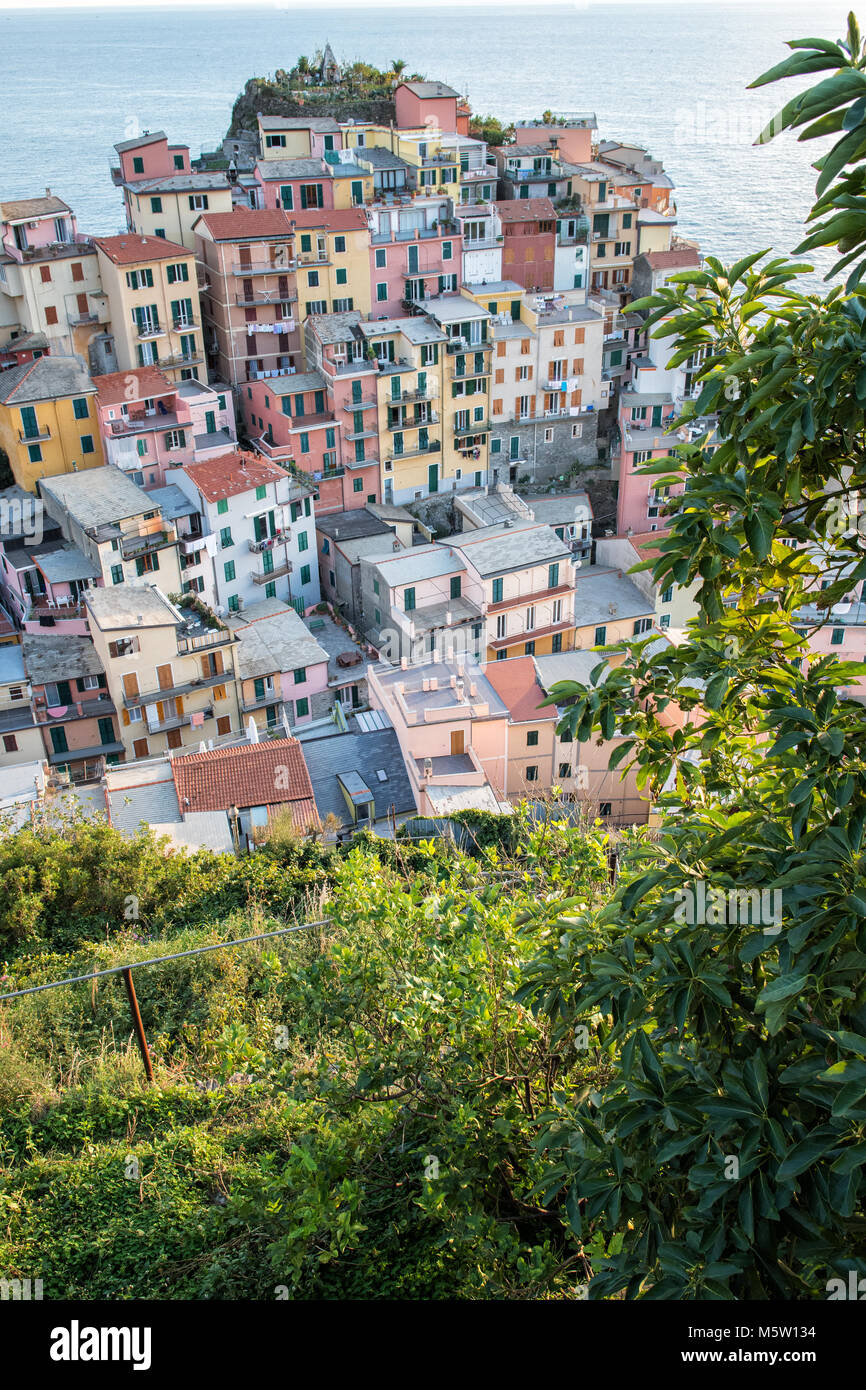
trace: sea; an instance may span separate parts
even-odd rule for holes
[[[844,34],[846,6],[822,0],[817,4],[606,4],[426,7],[413,1],[399,8],[260,5],[0,10],[0,200],[38,195],[48,186],[76,210],[81,230],[99,234],[122,230],[121,196],[110,180],[114,144],[148,129],[164,129],[172,142],[189,144],[193,155],[216,146],[228,129],[233,101],[249,76],[267,76],[330,43],[339,61],[363,58],[381,67],[403,58],[409,71],[443,80],[467,95],[475,111],[510,120],[538,117],[543,110],[597,115],[600,137],[638,143],[661,161],[675,182],[679,233],[726,262],[761,249],[789,255],[802,238],[817,175],[811,165],[828,143],[800,143],[789,133],[756,148],[755,136],[797,89],[796,82],[747,91],[748,82],[789,55],[785,40],[814,35],[835,40]],[[833,256],[813,253],[809,287],[818,289]]]

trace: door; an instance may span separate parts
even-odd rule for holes
[[[464,744],[464,731],[462,730],[452,730],[450,737],[450,748],[452,756],[456,756],[463,755],[465,751]]]
[[[101,745],[108,745],[117,742],[115,735],[112,718],[107,717],[98,719],[98,725]]]
[[[35,408],[31,406],[23,406],[21,409],[22,431],[26,438],[34,438],[38,436],[39,430]]]
[[[56,754],[68,752],[68,747],[65,729],[62,727],[53,727],[49,730],[53,748],[53,752]]]
[[[510,436],[510,457],[513,461],[519,458],[520,442],[520,436]]]
[[[662,423],[662,405],[654,405],[652,408],[652,418],[651,422],[653,427],[659,427]]]
[[[428,466],[428,489],[429,493],[433,494],[438,492],[439,464],[432,464]]]

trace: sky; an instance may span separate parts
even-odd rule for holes
[[[85,8],[115,9],[152,8],[161,4],[178,9],[223,6],[240,9],[247,7],[270,8],[285,11],[304,8],[337,9],[347,7],[344,0],[304,0],[203,0],[134,0],[0,0],[0,10],[19,9],[62,9]],[[735,5],[748,5],[759,8],[785,8],[790,10],[805,6],[814,11],[814,0],[603,0],[597,5],[588,0],[541,0],[541,7],[548,8],[560,5],[566,8],[608,8],[614,5],[667,6],[671,4],[687,4],[694,8],[720,9]],[[464,8],[500,8],[511,5],[526,7],[527,0],[419,0],[373,0],[367,8],[376,9],[405,8],[408,2],[417,8],[435,9],[458,5]]]

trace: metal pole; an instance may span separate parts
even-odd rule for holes
[[[133,981],[131,968],[125,968],[123,973],[138,1045],[144,1066],[148,1082],[152,1084],[154,1080],[153,1069]]]

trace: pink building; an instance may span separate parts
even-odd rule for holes
[[[681,491],[680,484],[669,488],[657,483],[654,476],[641,475],[638,470],[654,459],[662,458],[670,454],[678,437],[666,432],[677,412],[674,401],[667,393],[654,394],[626,389],[622,391],[619,403],[619,425],[621,441],[619,463],[619,485],[617,503],[617,532],[621,535],[663,530],[667,523],[662,511],[667,496]]]
[[[400,317],[427,298],[457,292],[460,284],[463,246],[462,223],[452,218],[452,204],[449,198],[416,198],[406,207],[375,206],[370,210],[371,222],[370,266],[373,315],[391,318]]]
[[[371,171],[352,163],[340,162],[333,163],[324,158],[311,157],[282,160],[258,160],[254,170],[257,187],[251,188],[250,197],[255,197],[257,208],[280,209],[286,211],[345,210],[351,207],[363,207],[365,200],[365,181],[372,187]]]
[[[124,749],[118,733],[116,711],[108,689],[104,669],[90,637],[42,633],[38,635],[25,635],[22,644],[24,664],[32,687],[35,716],[42,735],[49,764],[55,769],[66,768],[74,782],[93,780],[101,776],[106,765],[124,761]]]
[[[26,633],[47,633],[72,636],[87,636],[89,631],[82,597],[88,588],[103,584],[99,567],[73,545],[65,541],[58,528],[50,527],[50,537],[35,545],[26,545],[20,537],[4,540],[0,557],[0,598],[18,627]]]
[[[327,377],[315,371],[248,383],[240,393],[241,407],[249,436],[262,454],[278,463],[291,462],[310,477],[318,489],[317,514],[347,510],[380,500],[377,411],[364,409],[362,376]],[[375,379],[368,398],[375,404]],[[353,390],[363,393],[354,401]]]
[[[470,661],[433,661],[428,663],[398,667],[370,666],[367,675],[371,706],[384,711],[395,729],[419,814],[436,816],[457,809],[478,808],[493,811],[500,809],[496,790],[505,784],[509,720],[508,709],[479,667]]]
[[[170,145],[164,132],[146,132],[140,136],[114,145],[120,160],[120,166],[112,169],[112,177],[115,184],[133,183],[137,181],[144,181],[168,175],[191,172],[188,146]]]
[[[406,81],[399,84],[395,92],[396,120],[397,127],[401,129],[429,129],[458,134],[458,109],[459,95],[454,89],[439,81]]]
[[[237,442],[232,396],[228,386],[205,386],[195,379],[172,383],[158,367],[142,367],[94,378],[99,426],[107,462],[129,474],[136,483],[146,488],[164,486],[165,470],[224,454]]]
[[[235,651],[235,666],[240,686],[239,701],[244,726],[253,718],[259,728],[269,730],[284,729],[307,723],[328,713],[334,703],[328,685],[328,653],[292,607],[276,599],[266,599],[245,608],[243,616],[227,618],[228,626],[240,640]]]

